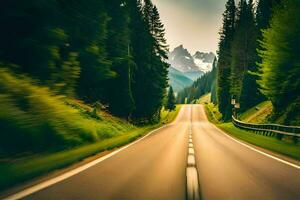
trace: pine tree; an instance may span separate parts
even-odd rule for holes
[[[63,15],[61,24],[69,35],[69,38],[65,46],[66,55],[69,52],[74,52],[78,53],[78,59],[80,63],[81,71],[77,87],[76,89],[77,97],[87,102],[91,103],[97,101],[102,101],[104,98],[104,81],[116,74],[111,71],[111,63],[107,55],[105,42],[107,37],[107,24],[109,20],[103,0],[88,0],[84,1],[70,0],[60,0],[59,3],[60,10]]]
[[[37,1],[30,0],[25,2],[19,1],[1,1],[0,12],[0,21],[1,25],[0,38],[0,58],[2,62],[18,65],[18,72],[29,74],[33,77],[40,80],[41,83],[51,86],[47,83],[53,83],[50,79],[55,71],[62,61],[60,50],[67,41],[68,36],[64,30],[59,27],[59,19],[61,15],[58,8],[57,2],[52,0],[48,1],[45,0]]]
[[[280,123],[291,124],[298,124],[297,119],[299,120],[300,106],[300,100],[299,96],[300,92],[300,84],[299,80],[300,74],[300,58],[299,47],[300,41],[299,37],[300,23],[300,15],[299,11],[300,7],[300,2],[297,0],[288,0],[283,2],[283,6],[276,8],[270,24],[270,28],[266,29],[263,33],[263,39],[259,53],[262,59],[260,66],[261,79],[259,82],[262,88],[263,93],[271,100],[274,107],[275,117],[282,115]]]
[[[259,85],[258,87],[257,81],[260,77],[256,74],[257,70],[257,66],[256,63],[258,59],[258,56],[256,52],[258,35],[258,30],[255,23],[253,0],[249,0],[249,2],[247,6],[247,10],[246,19],[244,23],[247,25],[247,35],[244,36],[248,44],[244,48],[246,56],[247,68],[244,73],[240,95],[241,111],[251,108],[259,103],[264,100],[264,97],[259,90]],[[251,101],[248,100],[251,99]]]
[[[230,69],[231,61],[231,46],[233,38],[234,33],[235,23],[236,8],[234,0],[228,0],[226,4],[226,9],[223,15],[223,25],[222,29],[220,33],[219,52],[218,50],[219,57],[217,67],[218,72],[217,73],[217,98],[218,106],[220,111],[223,115],[223,119],[227,120],[231,118],[230,93],[230,79],[229,79],[231,72],[231,67]]]
[[[212,72],[212,76],[211,80],[212,78],[211,93],[211,102],[213,102],[216,106],[217,104],[217,78],[217,58],[215,58],[213,62],[213,68],[211,74]]]
[[[112,70],[117,73],[115,77],[111,79],[106,82],[106,96],[109,104],[109,108],[112,113],[119,116],[124,117],[130,117],[133,111],[135,106],[131,88],[132,88],[132,69],[136,66],[132,58],[130,50],[130,42],[129,21],[129,6],[127,1],[121,0],[113,0],[106,4],[108,14],[110,18],[110,20],[108,24],[108,28],[106,44],[107,48],[107,55],[112,62]]]
[[[280,4],[281,0],[259,0],[258,3],[256,13],[256,18],[257,26],[259,30],[259,39],[263,38],[262,37],[262,29],[265,29],[269,27],[270,25],[270,21],[272,16],[273,10],[276,6]]]
[[[142,29],[142,33],[134,33],[137,37],[133,42],[133,46],[134,56],[137,60],[137,69],[134,75],[134,97],[136,104],[136,109],[133,115],[137,118],[142,118],[149,120],[158,119],[159,117],[165,90],[167,86],[167,71],[168,65],[166,62],[166,46],[164,36],[164,29],[159,17],[157,10],[150,0],[145,0],[143,8],[141,6],[145,29]],[[143,55],[137,51],[142,49]],[[140,58],[136,56],[140,54]]]
[[[171,86],[168,91],[167,100],[165,107],[167,109],[170,111],[174,110],[176,108],[175,101],[175,96],[173,90],[173,89]]]

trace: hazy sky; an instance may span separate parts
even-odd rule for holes
[[[211,51],[216,52],[217,48],[218,39],[219,37],[218,33],[220,29],[222,21],[222,14],[225,9],[225,4],[227,0],[153,0],[153,3],[157,6],[161,16],[161,19],[165,26],[166,30],[166,37],[170,46],[170,50],[179,45],[182,44],[192,53],[198,50],[203,51]]]

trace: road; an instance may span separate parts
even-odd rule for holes
[[[28,196],[23,199],[35,199],[39,200],[50,199],[61,200],[59,199],[86,200],[92,199],[107,200],[181,200],[186,199],[186,173],[188,145],[188,134],[192,118],[192,130],[196,161],[200,184],[202,199],[209,200],[227,199],[250,200],[256,199],[271,200],[289,200],[300,199],[300,170],[259,153],[233,140],[207,121],[203,107],[199,105],[188,105],[183,107],[175,121],[170,125],[155,132],[142,140],[107,159],[71,177]]]

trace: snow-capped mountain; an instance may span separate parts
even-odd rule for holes
[[[169,64],[174,68],[182,72],[197,71],[199,71],[199,69],[196,65],[194,61],[194,59],[188,51],[187,49],[183,48],[183,45],[179,45],[181,46],[176,47],[173,51],[169,53]]]
[[[215,58],[215,54],[211,52],[209,53],[205,53],[197,51],[192,57],[188,50],[183,47],[183,45],[180,45],[168,54],[169,59],[168,61],[171,66],[169,70],[169,83],[173,88],[175,92],[177,92],[190,85],[199,78],[205,73],[212,70],[212,66],[214,58]]]
[[[205,73],[212,70],[212,64],[215,57],[215,54],[211,52],[209,53],[205,53],[198,51],[192,56],[187,49],[184,48],[183,45],[179,45],[181,46],[176,47],[173,51],[169,53],[169,59],[168,61],[171,66],[179,71],[183,73],[188,77],[193,80],[197,79]]]
[[[214,53],[210,52],[209,53],[205,53],[197,51],[193,57],[195,63],[199,68],[202,71],[206,73],[207,72],[212,70],[212,68],[213,62],[215,58],[216,57]]]

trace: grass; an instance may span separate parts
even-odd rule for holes
[[[14,74],[8,70],[0,69],[0,126],[1,130],[0,139],[0,158],[7,157],[25,152],[38,153],[51,150],[52,151],[63,150],[79,146],[104,140],[105,139],[117,136],[127,131],[135,130],[135,127],[126,121],[114,117],[100,110],[95,109],[87,105],[83,106],[80,102],[70,100],[47,87],[41,86],[38,81],[33,80],[28,77]]]
[[[217,107],[217,106],[212,103],[209,103],[205,105],[205,111],[209,120],[210,121],[214,123],[214,124],[218,124],[221,123],[222,114],[219,111]]]
[[[274,152],[288,156],[295,159],[300,160],[300,145],[285,141],[279,140],[273,137],[269,137],[261,135],[256,134],[253,132],[247,131],[237,128],[231,123],[223,123],[218,125],[219,129],[220,128],[231,135],[237,138],[259,147],[270,150]]]
[[[38,154],[30,157],[9,162],[4,162],[0,163],[0,172],[1,176],[0,183],[0,189],[2,190],[17,184],[33,178],[70,165],[82,160],[88,157],[104,151],[113,149],[127,144],[143,136],[150,131],[157,128],[163,124],[171,122],[175,119],[179,111],[181,106],[177,106],[175,111],[169,112],[163,109],[162,113],[161,122],[157,124],[140,127],[136,127],[134,130],[128,131],[120,135],[110,138],[91,144],[72,149],[59,152],[52,153]]]
[[[211,101],[211,93],[208,93],[208,94],[201,96],[196,102],[197,104],[201,104],[210,103]]]
[[[239,116],[240,119],[245,122],[252,123],[257,123],[255,124],[263,123],[267,123],[268,121],[268,117],[272,112],[273,107],[271,102],[269,101],[265,101],[261,103],[248,110],[240,115]]]
[[[161,122],[159,123],[164,124],[169,123],[173,121],[176,117],[177,116],[180,109],[181,109],[182,105],[177,105],[174,111],[170,112],[167,110],[166,110],[163,108],[161,112]]]
[[[279,140],[274,137],[269,137],[257,134],[251,131],[240,129],[234,126],[231,122],[223,123],[221,119],[220,113],[218,111],[216,106],[212,104],[206,104],[205,109],[207,115],[209,120],[225,132],[234,137],[249,143],[268,150],[299,160],[300,160],[300,147],[299,143],[297,144],[293,143],[292,140]],[[266,121],[266,117],[268,116],[265,112],[271,107],[269,102],[263,102],[257,106],[259,109],[252,108],[244,113],[240,116],[243,120],[248,119],[249,121],[254,123]]]

